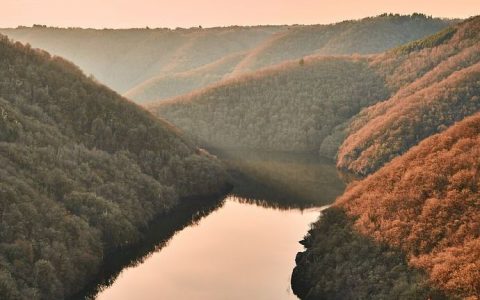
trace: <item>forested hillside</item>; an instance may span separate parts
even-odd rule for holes
[[[142,103],[153,100],[170,98],[182,94],[187,93],[196,89],[202,88],[208,85],[221,80],[234,69],[237,64],[245,57],[246,53],[234,53],[211,63],[192,70],[178,73],[163,75],[154,77],[136,86],[125,93],[125,97],[133,99],[137,102]]]
[[[72,61],[88,74],[92,74],[99,80],[118,92],[123,93],[136,86],[154,77],[185,72],[211,63],[234,53],[247,51],[255,47],[274,33],[282,29],[281,26],[235,27],[215,28],[208,29],[196,28],[185,29],[179,28],[174,30],[170,29],[106,29],[102,30],[74,28],[56,28],[35,26],[0,30],[4,34],[13,39],[26,43],[30,43],[33,47],[43,49]]]
[[[430,35],[448,26],[453,21],[431,18],[422,14],[404,15],[383,14],[379,16],[367,18],[357,21],[345,21],[330,25],[292,26],[288,30],[279,32],[250,52],[248,57],[238,66],[236,71],[251,71],[267,66],[277,64],[286,60],[299,59],[304,56],[315,54],[328,55],[342,55],[379,53],[402,44]]]
[[[307,251],[298,255],[293,282],[295,291],[306,299],[318,299],[330,295],[343,295],[352,291],[358,291],[367,298],[374,298],[379,291],[387,292],[388,298],[395,298],[403,292],[413,291],[416,298],[435,298],[432,290],[414,291],[424,283],[422,272],[426,274],[429,283],[449,295],[466,299],[480,299],[480,197],[480,117],[478,113],[456,124],[444,132],[428,138],[402,156],[393,160],[371,176],[348,187],[344,195],[337,199],[336,204],[315,225],[305,240]],[[356,283],[348,290],[342,288],[351,280]],[[395,260],[397,265],[394,269],[387,267]],[[370,282],[380,286],[371,289]],[[338,266],[334,270],[330,269],[332,265]],[[370,255],[375,251],[379,255]],[[406,268],[405,261],[410,268]]]
[[[376,170],[394,157],[405,152],[411,147],[427,137],[443,130],[455,122],[480,110],[480,17],[476,17],[442,31],[426,39],[413,42],[376,57],[371,64],[385,79],[390,89],[398,91],[389,100],[370,107],[357,115],[347,128],[348,136],[340,149],[338,156],[338,166],[360,174],[367,174]]]
[[[161,102],[150,107],[151,111],[167,119],[187,133],[199,139],[201,143],[220,148],[238,148],[292,151],[317,151],[325,137],[337,126],[359,112],[361,108],[371,105],[386,98],[389,94],[382,79],[369,68],[367,58],[331,57],[314,57],[287,63],[254,73],[232,79],[188,95]]]
[[[80,290],[98,271],[104,257],[109,252],[136,242],[142,237],[142,232],[155,217],[165,214],[176,207],[182,198],[220,193],[226,184],[223,169],[216,160],[194,148],[169,125],[124,99],[117,94],[83,75],[77,67],[62,59],[17,43],[13,44],[4,37],[0,37],[0,208],[0,299],[62,299]]]
[[[455,21],[433,18],[420,14],[405,16],[384,14],[380,16],[328,25],[312,25],[233,27],[203,29],[199,28],[168,30],[164,29],[99,30],[71,28],[66,29],[37,26],[32,28],[0,29],[0,32],[20,41],[28,43],[73,61],[85,71],[92,74],[102,82],[119,92],[140,103],[181,95],[228,77],[232,77],[240,74],[294,59],[298,60],[305,56],[314,54],[331,55],[360,53],[364,54],[377,53],[413,40],[424,37],[444,28]]]

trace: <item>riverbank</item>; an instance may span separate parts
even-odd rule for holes
[[[294,300],[298,298],[290,290],[290,275],[293,268],[295,254],[302,248],[297,242],[317,217],[321,208],[302,209],[298,208],[285,209],[272,206],[260,205],[249,200],[229,195],[220,207],[205,217],[175,234],[161,250],[152,252],[141,263],[124,269],[113,284],[98,294],[96,300],[124,300],[139,299],[146,300],[169,299],[230,300],[261,299]]]
[[[227,182],[224,187],[217,193],[211,195],[193,196],[180,199],[179,204],[172,210],[157,216],[141,231],[142,235],[141,239],[137,242],[127,247],[119,248],[112,250],[105,255],[100,270],[80,292],[67,299],[73,300],[94,299],[98,292],[112,284],[124,268],[140,264],[151,253],[162,248],[177,232],[190,225],[195,223],[221,206],[226,195],[230,192],[233,186]]]
[[[432,288],[428,283],[424,272],[410,267],[404,254],[388,245],[379,243],[366,236],[359,234],[353,227],[353,220],[347,216],[341,208],[334,206],[323,211],[319,220],[315,222],[302,243],[306,250],[298,253],[295,260],[296,264],[292,274],[291,282],[292,290],[302,300],[324,299],[445,299],[443,294]]]

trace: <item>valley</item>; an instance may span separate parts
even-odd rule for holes
[[[408,16],[386,14],[376,17],[366,18],[356,21],[347,21],[329,25],[254,26],[246,27],[237,26],[209,28],[178,28],[174,30],[166,28],[141,28],[121,30],[104,29],[100,30],[76,28],[51,28],[39,26],[0,29],[0,33],[72,61],[101,82],[138,103],[146,103],[181,95],[231,77],[291,60],[299,60],[303,57],[315,54],[328,55],[370,54],[379,52],[434,33],[457,21],[429,17],[419,14]]]
[[[208,206],[209,200],[202,200],[201,213],[191,215],[185,212],[168,219],[172,224],[192,217],[191,223],[175,232],[173,236],[162,236],[163,231],[173,225],[166,225],[164,219],[149,230],[148,238],[142,245],[146,246],[112,258],[112,262],[123,261],[124,265],[107,268],[103,274],[111,274],[103,278],[100,285],[93,287],[88,293],[99,299],[128,299],[139,294],[144,299],[154,299],[159,293],[168,298],[243,299],[253,297],[284,299],[296,299],[290,288],[290,276],[294,263],[293,257],[301,248],[298,239],[318,217],[320,211],[328,205],[332,199],[341,194],[345,187],[344,182],[338,177],[333,162],[325,162],[311,156],[276,153],[236,153],[235,158],[229,155],[230,166],[235,159],[237,167],[231,171],[236,186],[222,201],[214,201]],[[312,198],[312,194],[285,196],[285,190],[300,190],[307,186],[306,180],[314,184],[319,198]],[[289,188],[271,183],[279,181],[285,183],[281,178],[288,179]],[[299,177],[283,173],[289,170],[301,175]],[[242,180],[246,176],[257,179],[253,181]],[[254,172],[250,167],[253,160],[256,167]],[[273,174],[275,178],[260,175]],[[236,274],[226,276],[234,269]],[[111,269],[120,271],[110,273]],[[242,170],[242,177],[237,171]],[[286,203],[283,199],[291,201]]]
[[[409,15],[387,14],[324,25],[276,25],[175,28],[97,29],[50,27],[39,25],[0,29],[0,82],[0,299],[158,299],[433,299],[480,299],[480,20],[479,16],[462,19],[437,18],[417,13]]]

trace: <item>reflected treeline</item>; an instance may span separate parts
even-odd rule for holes
[[[172,237],[178,232],[188,226],[197,225],[200,220],[219,208],[225,203],[220,197],[215,198],[211,198],[192,199],[184,200],[180,206],[172,212],[166,214],[157,218],[149,227],[144,234],[144,238],[134,246],[127,248],[121,249],[105,255],[104,267],[99,275],[91,280],[92,284],[80,293],[72,297],[71,300],[90,299],[94,299],[98,293],[107,288],[114,282],[123,269],[136,266],[142,263],[154,253],[166,246]]]
[[[336,169],[334,162],[326,159],[321,159],[316,155],[285,152],[245,151],[237,150],[210,150],[226,163],[234,183],[233,196],[243,198],[247,201],[266,207],[273,207],[283,209],[300,208],[300,209],[327,205],[333,202],[345,189],[345,181],[347,177]]]
[[[213,150],[212,152],[226,163],[234,185],[231,195],[239,202],[253,204],[264,207],[282,209],[305,209],[327,205],[333,202],[337,196],[343,192],[345,184],[333,161],[319,159],[316,155],[301,154],[280,152],[226,151]],[[218,198],[187,199],[174,211],[158,217],[144,234],[144,239],[134,246],[105,255],[104,269],[96,278],[92,278],[92,284],[81,293],[71,298],[72,300],[81,299],[94,299],[98,293],[112,284],[124,268],[136,266],[153,254],[167,245],[169,241],[174,235],[185,227],[197,224],[200,220],[222,206],[225,202]]]

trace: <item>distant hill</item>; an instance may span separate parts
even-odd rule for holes
[[[230,79],[184,96],[159,102],[148,107],[152,112],[167,119],[193,137],[197,138],[201,145],[220,148],[235,148],[309,152],[317,152],[324,138],[330,134],[334,127],[344,122],[359,112],[361,108],[371,105],[388,97],[389,93],[382,78],[371,69],[366,58],[334,57],[319,56],[286,63]]]
[[[219,162],[195,148],[169,124],[154,117],[109,89],[86,77],[77,67],[62,59],[17,43],[13,44],[4,37],[0,37],[0,209],[0,299],[63,299],[82,289],[98,271],[105,255],[112,251],[132,244],[141,239],[143,231],[153,219],[176,209],[181,200],[196,196],[218,194],[225,188],[225,173]]]
[[[380,54],[365,57],[361,56],[328,57],[321,55],[311,56],[235,77],[182,96],[152,104],[147,107],[159,116],[164,117],[190,135],[199,139],[200,144],[213,147],[292,151],[320,151],[321,155],[336,158],[338,148],[338,167],[363,175],[376,170],[394,157],[403,153],[423,139],[480,110],[478,82],[480,66],[479,16],[447,28],[425,39],[415,41]]]
[[[148,105],[149,109],[180,127],[188,134],[199,139],[201,144],[219,147],[290,151],[319,151],[322,156],[336,158],[338,149],[347,138],[338,155],[339,167],[360,174],[366,174],[430,135],[479,110],[475,95],[478,41],[475,34],[462,33],[469,28],[473,33],[478,19],[474,19],[446,28],[430,37],[403,45],[381,54],[366,56],[345,56],[329,57],[322,55],[314,55],[227,79],[186,95]],[[415,109],[417,115],[428,106],[428,102],[443,106],[437,110],[422,115],[437,114],[430,116],[431,125],[427,119],[420,130],[409,129],[412,136],[408,136],[401,131],[396,132],[399,136],[385,143],[382,138],[371,140],[381,142],[383,146],[373,145],[378,157],[367,161],[375,167],[362,170],[362,166],[350,166],[350,160],[355,161],[358,155],[363,155],[362,146],[350,142],[357,137],[356,131],[367,130],[366,119],[375,117],[373,110],[383,119],[409,126],[414,121],[404,122]],[[388,121],[384,126],[370,126],[371,132],[378,136],[384,131],[385,138],[391,138]],[[400,104],[389,113],[383,114],[394,102]],[[459,98],[455,105],[448,105],[453,94]],[[377,23],[369,18],[359,22]],[[378,104],[357,115],[363,108]],[[417,101],[423,96],[426,101]],[[365,147],[371,146],[365,141]],[[353,148],[356,152],[350,153]]]
[[[137,102],[142,103],[181,95],[228,77],[233,77],[243,73],[291,60],[296,60],[312,54],[333,55],[358,53],[363,54],[379,53],[385,50],[431,34],[444,28],[455,21],[427,17],[421,14],[406,16],[384,14],[380,16],[328,25],[312,25],[237,27],[202,29],[198,28],[170,30],[161,29],[100,30],[69,28],[23,27],[15,29],[1,29],[0,32],[16,40],[28,43],[71,60],[80,66],[85,72],[93,74],[100,81]]]
[[[381,52],[434,33],[448,26],[452,21],[428,17],[422,14],[404,15],[383,14],[379,16],[366,18],[360,20],[346,21],[328,25],[293,26],[284,31],[279,32],[250,52],[247,58],[239,64],[236,71],[249,71],[280,63],[287,60],[298,59],[302,57],[315,54],[330,55],[371,54]]]
[[[103,83],[120,93],[124,93],[147,81],[160,76],[170,76],[180,73],[187,72],[212,63],[232,54],[249,51],[275,33],[283,28],[279,26],[233,27],[204,29],[198,28],[172,30],[168,29],[122,29],[118,30],[108,29],[101,30],[73,28],[23,27],[15,29],[1,29],[0,33],[4,34],[15,40],[30,44],[34,47],[43,49],[72,61],[87,73],[92,75]]]
[[[347,190],[314,226],[304,242],[308,250],[297,255],[297,264],[292,281],[294,289],[303,299],[318,299],[346,295],[365,296],[372,299],[399,298],[441,299],[438,289],[455,299],[479,299],[480,273],[480,200],[479,196],[480,186],[480,112],[452,126],[444,132],[429,137],[364,180],[352,184]]]
[[[347,129],[348,135],[338,154],[338,166],[356,173],[365,174],[371,173],[396,156],[405,152],[411,147],[427,137],[443,130],[454,123],[480,110],[480,17],[476,17],[442,31],[426,39],[413,42],[376,57],[370,65],[385,79],[390,89],[397,91],[391,98],[366,109],[353,119]]]
[[[169,98],[198,89],[200,89],[221,80],[234,69],[237,64],[246,56],[246,53],[234,53],[234,54],[223,57],[218,60],[206,65],[201,66],[201,67],[183,72],[166,75],[162,75],[154,77],[136,86],[125,93],[125,97],[127,97],[141,103],[154,99],[164,99]]]

